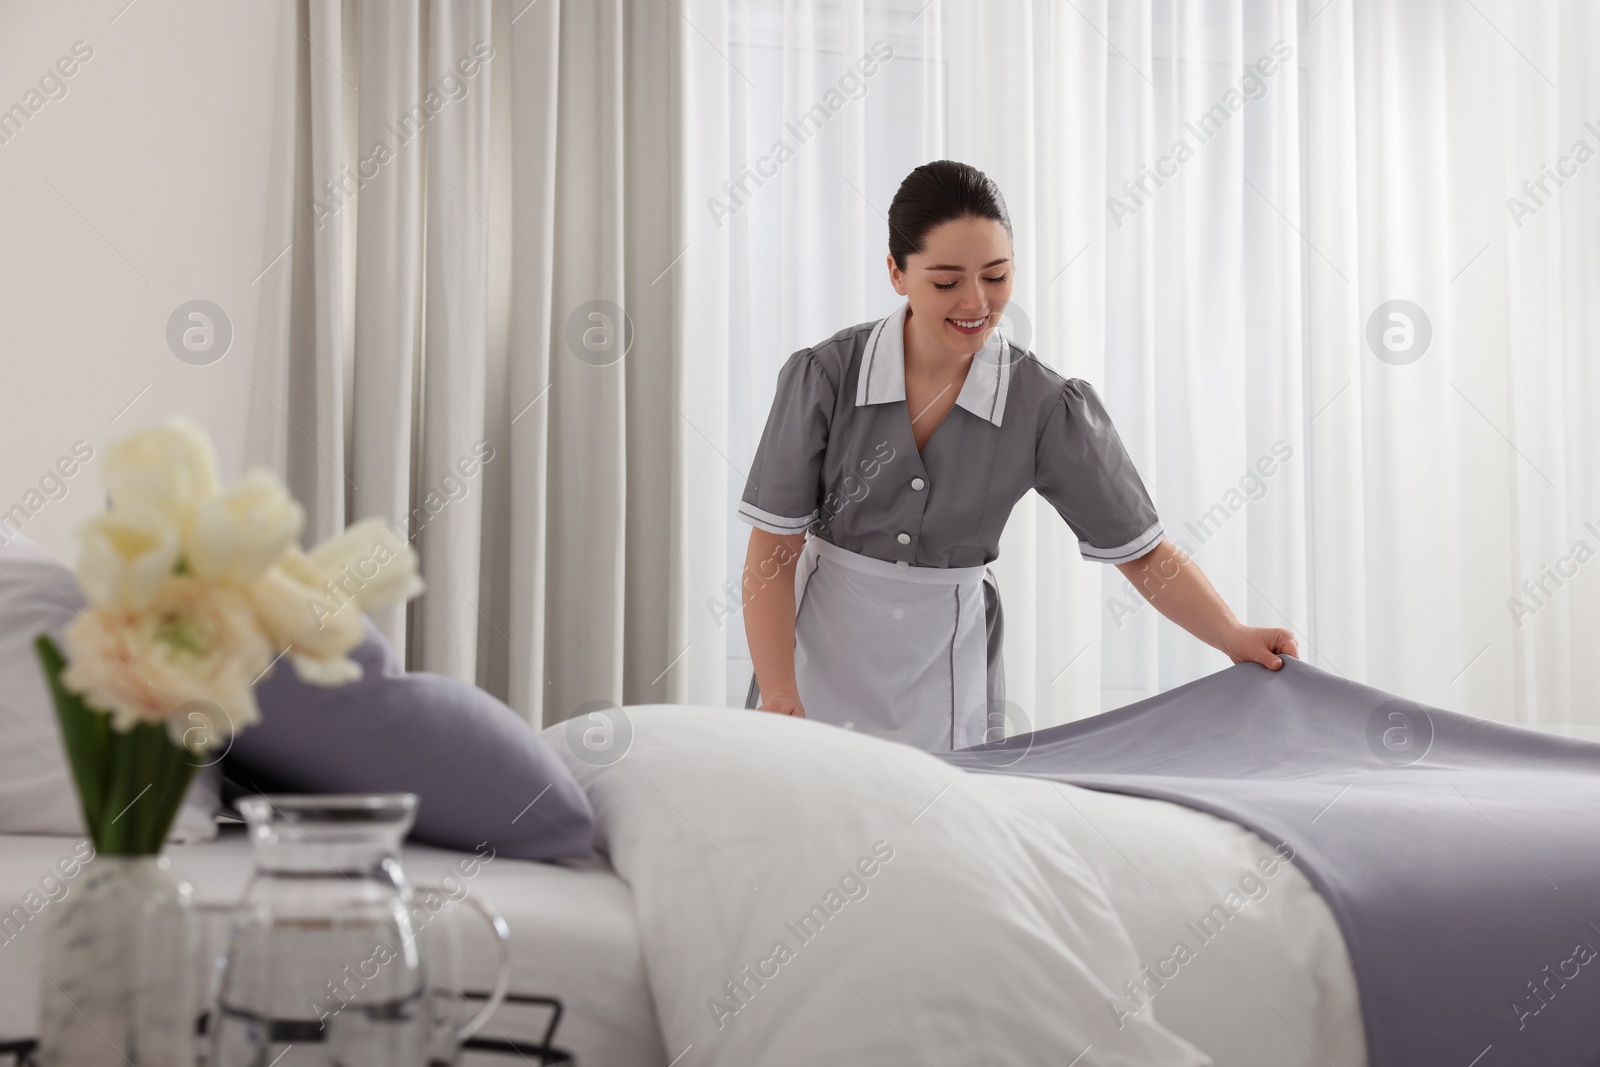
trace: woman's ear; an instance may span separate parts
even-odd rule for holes
[[[905,275],[897,266],[892,253],[886,253],[886,263],[891,284],[897,293],[902,296],[907,296],[907,289]]]

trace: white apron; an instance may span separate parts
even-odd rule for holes
[[[910,744],[926,751],[944,751],[983,743],[991,700],[984,584],[987,567],[947,568],[906,567],[846,550],[814,536],[808,536],[796,568],[796,682],[806,717]]]

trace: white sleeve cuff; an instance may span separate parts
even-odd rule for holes
[[[737,512],[740,519],[753,526],[778,535],[791,535],[802,534],[818,518],[820,511],[815,509],[807,516],[799,518],[776,515],[758,508],[746,502],[741,501]]]
[[[1164,535],[1162,524],[1158,520],[1142,534],[1125,544],[1111,548],[1098,548],[1080,540],[1079,544],[1081,557],[1087,561],[1111,564],[1119,564],[1133,561],[1146,554],[1160,542]]]

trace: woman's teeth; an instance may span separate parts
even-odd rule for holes
[[[962,328],[970,330],[979,328],[987,322],[987,316],[971,320],[949,319],[949,321]]]

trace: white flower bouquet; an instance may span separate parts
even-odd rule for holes
[[[78,578],[90,605],[65,633],[65,656],[47,634],[37,637],[36,648],[50,688],[86,823],[97,852],[109,855],[149,855],[159,852],[201,757],[260,719],[253,685],[284,658],[307,683],[332,686],[359,679],[361,667],[347,656],[364,638],[363,614],[399,604],[422,591],[415,552],[390,525],[377,518],[363,520],[306,553],[298,547],[305,514],[274,475],[258,468],[226,488],[219,483],[214,450],[205,431],[179,417],[162,426],[135,433],[108,448],[104,470],[110,509],[85,524]]]

